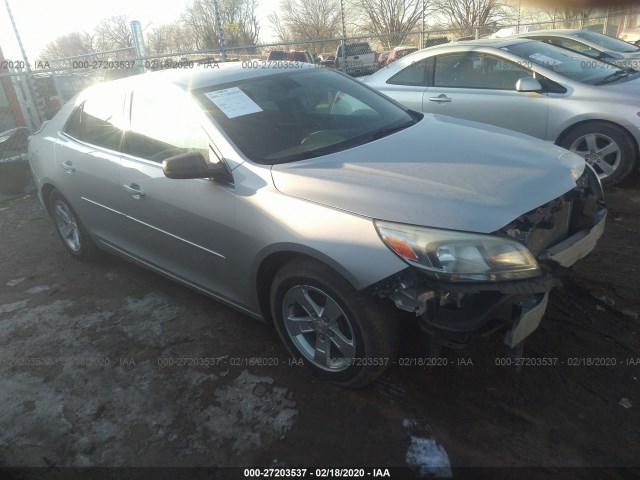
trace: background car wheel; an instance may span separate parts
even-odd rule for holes
[[[58,191],[53,191],[48,199],[49,211],[53,219],[58,235],[67,251],[74,257],[81,260],[86,261],[93,259],[98,254],[98,249],[79,219],[77,215],[66,199]]]
[[[271,312],[279,335],[293,356],[302,360],[305,366],[317,377],[343,386],[360,387],[369,383],[384,371],[394,360],[398,345],[399,331],[398,321],[385,313],[386,308],[379,299],[356,291],[347,281],[330,268],[316,261],[305,260],[288,263],[277,273],[271,287]]]
[[[583,157],[597,172],[603,185],[612,185],[622,180],[632,171],[636,161],[636,156],[633,142],[629,135],[622,129],[614,125],[600,122],[592,122],[577,127],[569,132],[559,145]]]

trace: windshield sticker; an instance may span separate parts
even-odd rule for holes
[[[229,118],[233,118],[263,111],[257,104],[238,87],[235,87],[211,92],[206,92],[205,96],[210,100]]]
[[[555,67],[559,66],[563,63],[560,61],[539,53],[535,53],[529,56],[529,57],[539,63],[541,63]]]

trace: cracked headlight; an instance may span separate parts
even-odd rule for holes
[[[519,243],[509,239],[488,235],[442,230],[381,221],[375,221],[375,225],[381,238],[387,246],[409,264],[420,268],[443,280],[460,282],[467,281],[498,281],[522,279],[538,276],[540,272],[538,264],[527,248]]]

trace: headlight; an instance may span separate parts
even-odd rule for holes
[[[541,273],[536,261],[526,247],[509,239],[487,235],[466,233],[428,228],[381,221],[376,221],[375,225],[380,236],[387,246],[408,263],[425,270],[440,279],[459,282],[464,281],[495,281],[520,279],[534,277]]]

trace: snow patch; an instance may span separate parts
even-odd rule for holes
[[[0,314],[13,312],[26,306],[28,302],[28,300],[23,300],[9,304],[4,304],[0,305]]]
[[[256,376],[251,374],[245,369],[230,385],[218,389],[215,393],[215,398],[218,404],[209,406],[202,414],[202,426],[215,438],[224,442],[233,442],[232,450],[235,455],[241,455],[261,446],[264,438],[276,437],[280,438],[292,427],[294,419],[298,413],[295,403],[288,398],[287,389],[273,386],[273,378]]]
[[[21,283],[25,280],[24,276],[23,278],[19,278],[11,280],[5,284],[8,285],[6,286],[13,287]]]
[[[46,291],[50,289],[50,287],[48,286],[42,285],[44,286],[36,286],[29,289],[25,291],[25,293],[33,295]]]
[[[406,454],[405,460],[408,466],[412,467],[420,478],[428,477],[447,478],[451,478],[452,474],[450,462],[447,454],[443,446],[438,444],[435,439],[422,437],[414,434],[410,434],[411,443]],[[410,432],[417,430],[421,430],[427,432],[431,431],[429,427],[421,427],[417,421],[412,419],[404,419],[402,423],[403,427]]]

